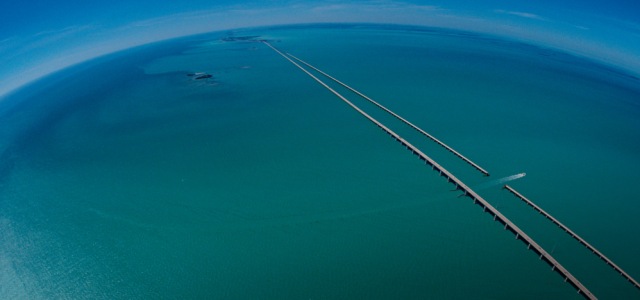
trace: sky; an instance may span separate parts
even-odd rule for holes
[[[640,77],[640,0],[544,0],[528,1],[506,0],[444,0],[422,1],[401,0],[347,1],[323,0],[306,1],[292,0],[253,1],[201,0],[170,1],[162,0],[32,0],[28,1],[0,1],[0,100],[12,91],[39,78],[78,63],[113,52],[148,43],[176,37],[221,30],[268,25],[311,23],[360,22],[421,25],[465,30],[496,35],[558,49],[619,67]]]

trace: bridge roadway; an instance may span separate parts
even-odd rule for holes
[[[380,128],[416,155],[434,170],[438,171],[440,175],[446,178],[448,182],[452,182],[456,187],[456,189],[463,191],[465,195],[473,199],[474,203],[483,207],[484,211],[494,216],[494,219],[505,225],[505,230],[509,230],[516,235],[516,239],[520,239],[531,249],[536,253],[540,255],[540,259],[546,262],[567,281],[576,288],[578,293],[589,299],[597,299],[586,287],[545,250],[523,231],[484,199],[452,174],[428,156],[390,129],[369,115],[308,71],[266,41],[261,41],[266,45],[286,59],[339,98]]]
[[[626,279],[634,285],[635,287],[640,289],[640,284],[617,265],[594,247],[587,242],[562,223],[521,194],[511,187],[505,184],[504,188],[510,192],[550,220],[583,245],[590,250],[609,265]]]
[[[464,161],[469,164],[476,169],[486,176],[490,175],[487,171],[466,157],[435,137],[402,117],[381,104],[355,89],[306,62],[289,53],[286,54],[288,55],[312,69],[353,92],[363,98],[367,100],[404,123],[411,127],[422,134],[438,144]]]

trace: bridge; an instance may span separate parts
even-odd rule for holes
[[[375,105],[396,118],[417,131],[430,139],[467,163],[486,176],[491,175],[487,171],[446,144],[412,123],[407,120],[376,101],[375,101],[366,95],[356,90],[350,86],[324,72],[319,69],[300,59],[288,53],[286,54],[290,56],[305,65],[314,70],[333,81],[341,85],[361,97]]]
[[[640,289],[640,284],[617,265],[594,247],[562,223],[548,213],[530,200],[517,191],[511,187],[505,184],[504,188],[510,192],[530,206],[562,229],[572,237],[591,251],[610,266],[617,272],[621,274],[625,279],[633,284],[636,288]]]
[[[368,114],[296,62],[266,41],[260,41],[273,50],[309,76],[378,127],[410,151],[426,164],[436,171],[449,182],[454,184],[457,190],[461,190],[465,195],[472,199],[474,203],[479,205],[496,220],[503,224],[505,229],[515,234],[515,238],[524,242],[527,246],[531,250],[552,267],[552,270],[558,273],[567,281],[576,288],[578,293],[589,299],[597,299],[584,285],[565,268],[550,254],[545,250],[522,230],[483,198],[465,184],[459,179],[420,150],[383,124]]]

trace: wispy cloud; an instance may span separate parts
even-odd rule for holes
[[[416,4],[398,1],[384,0],[380,0],[378,1],[355,2],[351,3],[347,2],[343,3],[333,3],[312,5],[310,9],[316,12],[331,12],[340,11],[342,12],[356,9],[357,10],[364,10],[369,11],[373,10],[378,11],[385,11],[389,13],[393,13],[400,10],[405,11],[411,10],[416,11],[432,11],[441,10],[441,7],[433,5],[426,5]]]
[[[73,26],[55,30],[45,31],[37,33],[33,38],[36,40],[32,45],[32,47],[45,47],[63,40],[72,40],[77,38],[91,33],[95,31],[98,27],[92,24],[88,24],[86,25]]]
[[[548,19],[536,14],[527,12],[513,11],[497,9],[498,10],[494,10],[495,13],[502,14],[510,15],[528,19],[543,21],[549,21]]]
[[[19,64],[22,69],[25,57],[46,56],[58,51],[63,47],[79,42],[82,38],[92,34],[96,30],[96,25],[83,25],[81,26],[73,26],[60,29],[44,31],[39,32],[31,36],[13,37],[0,41],[0,62],[5,68],[12,65]]]
[[[71,26],[70,26],[63,28],[51,30],[42,31],[35,34],[33,35],[37,37],[48,36],[67,36],[75,34],[79,32],[90,30],[95,28],[97,26],[89,24],[85,24],[87,25]]]

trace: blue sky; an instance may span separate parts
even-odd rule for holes
[[[500,35],[564,50],[618,66],[640,76],[640,0],[562,0],[517,1],[513,0],[479,0],[475,1],[457,0],[412,1],[390,0],[364,1],[336,1],[326,0],[306,1],[286,0],[264,1],[194,0],[187,1],[138,0],[34,0],[30,1],[0,1],[0,97],[25,84],[50,73],[91,58],[134,46],[164,39],[211,31],[262,25],[319,22],[373,22],[424,25],[468,30]]]

